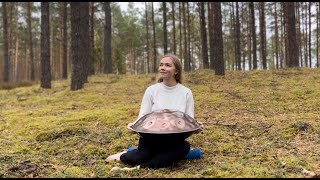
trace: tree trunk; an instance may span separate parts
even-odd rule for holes
[[[14,55],[15,61],[15,68],[14,73],[15,71],[14,76],[15,74],[14,78],[16,82],[17,81],[19,80],[18,76],[19,78],[19,70],[18,72],[19,63],[18,58],[19,60],[19,37],[18,26],[16,26],[15,29],[16,29],[15,32],[15,56]]]
[[[8,45],[8,30],[7,15],[7,11],[6,6],[7,2],[2,2],[3,14],[3,30],[4,48],[4,71],[3,78],[4,82],[8,82],[9,80],[9,71],[10,73],[9,66],[9,61],[8,50],[9,52]]]
[[[213,39],[214,28],[213,13],[213,2],[208,2],[208,17],[209,29],[208,33],[209,31],[209,53],[210,51],[209,56],[210,58],[208,60],[210,59],[210,69],[214,70],[214,51],[213,46],[214,48],[214,43],[215,43]]]
[[[317,7],[316,13],[317,15],[316,14],[317,18],[316,17],[317,25],[317,29],[316,44],[316,67],[319,68],[319,22],[320,14],[319,16],[320,10],[320,2],[318,2]]]
[[[163,4],[163,27],[164,39],[163,44],[164,50],[164,54],[167,54],[168,51],[167,46],[167,42],[168,44],[167,39],[167,25],[166,12],[167,14],[166,6],[166,2],[161,3]]]
[[[89,75],[91,75],[95,74],[95,70],[94,66],[95,58],[93,53],[94,51],[94,23],[95,7],[94,2],[89,2],[89,32],[90,36],[89,45],[90,50],[89,61],[88,71]]]
[[[245,70],[246,58],[247,54],[246,56],[246,47],[245,38],[247,38],[242,36],[245,34],[245,30],[244,26],[246,22],[244,19],[245,13],[244,14],[245,9],[243,5],[244,4],[242,1],[241,10],[240,8],[241,12],[241,20],[243,23],[242,22],[240,28],[243,29],[243,33],[240,36],[240,40],[243,45],[241,47],[241,52],[240,50],[242,57],[242,70]]]
[[[285,17],[284,12],[284,2],[280,2],[280,33],[281,31],[280,39],[280,43],[279,41],[280,47],[280,68],[282,68],[286,65],[284,65],[285,59],[285,52],[284,52],[286,47],[284,46],[286,46],[285,41],[285,23],[284,18],[285,20],[284,15]]]
[[[250,18],[247,18],[247,22],[248,26],[247,31],[247,40],[248,54],[247,52],[248,56],[248,65],[250,71],[252,68],[252,39],[251,34],[252,26]],[[247,16],[250,17],[250,3],[248,3],[248,9],[249,11],[247,12]]]
[[[20,45],[19,32],[18,19],[19,18],[18,15],[15,15],[14,20],[14,24],[11,22],[13,38],[11,40],[9,39],[7,40],[12,41],[13,41],[12,44],[12,51],[14,47],[15,49],[14,52],[12,56],[12,59],[14,59],[13,68],[14,66],[13,73],[13,80],[17,81],[19,80],[19,76],[20,72],[18,69],[19,67],[19,43]],[[18,6],[18,3],[10,3],[14,5],[9,5],[12,7],[11,11],[13,11],[17,12],[18,7],[15,6]],[[13,14],[11,15],[15,14],[17,13],[11,13]],[[13,45],[14,43],[16,45],[14,46]],[[14,33],[13,31],[14,28]]]
[[[64,31],[63,26],[63,8],[64,8],[63,6],[64,2],[59,2],[59,59],[58,63],[59,61],[58,67],[59,67],[58,69],[59,71],[58,75],[60,79],[62,76],[61,72],[63,71],[62,69],[63,67],[62,68],[63,60],[63,53],[64,49],[62,48],[64,48],[63,43],[64,43],[63,38],[64,33],[62,32]]]
[[[67,79],[68,75],[68,61],[67,44],[67,12],[67,2],[63,2],[62,14],[63,18],[63,24],[62,28],[63,34],[62,38],[63,46],[62,56],[63,68],[62,77],[63,79]]]
[[[105,74],[112,73],[112,58],[111,51],[112,53],[111,44],[111,11],[110,2],[105,2],[105,31],[104,48],[104,62],[105,60],[104,68],[104,72]]]
[[[223,47],[222,27],[222,23],[221,6],[221,2],[213,2],[213,7],[214,17],[213,15],[214,23],[214,28],[213,32],[214,32],[213,36],[214,44],[214,48],[213,46],[215,57],[214,55],[214,59],[215,65],[214,64],[215,70],[215,75],[225,75],[225,66],[223,52],[224,52]]]
[[[237,70],[241,70],[241,56],[240,49],[241,45],[240,40],[240,28],[239,11],[239,6],[237,1],[236,4],[236,27],[235,25],[236,33],[236,60]]]
[[[177,52],[176,51],[176,35],[175,20],[175,11],[174,2],[171,2],[172,6],[172,19],[173,23],[172,21],[173,27],[173,53],[175,56]]]
[[[183,54],[182,45],[182,12],[181,3],[183,2],[179,2],[179,34],[180,32],[179,39],[179,55],[181,63],[182,65],[182,58]]]
[[[274,4],[274,10],[275,26],[275,48],[276,68],[277,70],[279,67],[279,41],[278,26],[278,22],[277,9],[277,5],[276,7],[277,3],[275,1]]]
[[[39,85],[43,88],[51,88],[51,75],[50,56],[50,17],[49,6],[49,2],[41,2],[41,74],[40,72],[41,85]]]
[[[153,1],[152,3],[152,16],[153,32],[153,59],[154,57],[153,61],[154,59],[153,66],[153,72],[156,73],[157,71],[157,58],[156,43],[156,38],[155,23],[154,16],[154,12]]]
[[[54,51],[55,37],[54,39],[55,29],[54,31],[53,26],[50,26],[50,57],[51,69],[52,79],[56,79],[56,66],[55,55]],[[53,22],[54,20],[54,16],[50,16],[50,22]]]
[[[89,46],[88,42],[90,38],[89,37],[89,6],[88,2],[71,2],[71,59],[72,63],[71,84],[71,90],[75,90],[82,89],[88,75],[86,71],[87,62],[89,58]]]
[[[257,42],[256,44],[256,39],[255,18],[254,8],[254,4],[253,2],[249,2],[250,12],[251,29],[252,37],[252,44],[253,60],[253,69],[257,69],[257,59],[256,46]]]
[[[309,55],[308,51],[309,53],[308,48],[308,17],[307,8],[305,8],[305,34],[304,32],[305,36],[305,45],[304,43],[305,51],[305,67],[308,67],[308,59]],[[305,3],[307,3],[306,1]]]
[[[187,23],[186,12],[185,3],[187,2],[182,2],[183,20],[184,40],[184,70],[188,72],[190,70],[189,67],[190,67],[188,55],[188,51],[187,36]]]
[[[312,16],[311,11],[311,3],[313,2],[308,2],[308,8],[309,16],[308,14],[309,18],[309,37],[308,35],[309,39],[309,49],[308,47],[309,53],[309,65],[310,69],[312,67],[312,63],[311,61],[312,57],[311,50],[311,34],[312,36],[311,29],[311,14]]]
[[[301,29],[301,20],[300,9],[300,5],[301,4],[297,3],[295,9],[296,9],[297,19],[296,17],[297,29],[297,41],[298,55],[299,61],[301,65],[303,64],[302,59],[303,61],[302,52],[302,44]]]
[[[267,69],[266,56],[266,32],[265,25],[266,27],[265,20],[265,13],[264,11],[265,7],[264,2],[259,2],[259,8],[260,16],[259,14],[260,21],[259,19],[260,27],[260,50],[261,54],[262,66],[263,69]]]
[[[288,37],[287,35],[288,41],[288,51],[289,67],[299,67],[299,62],[296,51],[296,34],[295,23],[294,2],[285,2],[287,17],[288,17],[287,22],[288,27],[286,28],[288,33]]]
[[[147,61],[147,73],[150,73],[150,59],[149,54],[150,56],[149,49],[149,28],[148,13],[147,2],[145,2],[145,10],[146,26],[146,51],[147,57],[146,55]]]
[[[208,54],[207,39],[206,26],[205,13],[204,2],[201,2],[199,3],[200,7],[200,19],[201,35],[202,53],[203,67],[204,69],[208,69],[209,67]]]
[[[188,65],[187,71],[190,71],[191,69],[192,58],[191,53],[191,35],[190,20],[190,13],[189,2],[186,2],[187,4],[186,10],[187,14],[187,30],[188,34],[187,32],[188,38],[187,43],[188,47],[187,45],[188,49],[187,47],[188,60],[187,67]]]
[[[7,20],[7,29],[8,47],[8,61],[9,73],[8,77],[9,81],[12,81],[14,76],[14,62],[12,62],[15,58],[16,60],[16,55],[13,49],[15,49],[15,41],[18,37],[16,36],[16,32],[13,31],[15,30],[13,29],[18,28],[18,17],[17,12],[18,6],[19,6],[17,2],[11,2],[8,4],[8,2],[6,6],[7,13],[7,17],[9,20],[9,21]],[[8,12],[8,7],[9,5],[9,10]],[[9,18],[8,16],[9,14]]]

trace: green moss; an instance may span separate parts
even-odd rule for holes
[[[0,177],[24,177],[30,175],[19,171],[15,173],[9,172],[10,168],[26,160],[31,161],[41,167],[36,177],[138,177],[197,177],[302,177],[301,169],[305,168],[312,171],[316,171],[319,164],[318,156],[320,125],[319,120],[320,102],[318,98],[320,94],[320,69],[300,68],[262,71],[258,70],[242,72],[238,71],[226,71],[226,76],[215,76],[213,70],[199,70],[184,74],[185,79],[184,84],[192,90],[195,101],[195,118],[204,123],[205,127],[203,133],[195,134],[188,138],[192,148],[200,148],[203,153],[203,159],[183,161],[176,167],[159,169],[160,170],[145,169],[129,172],[109,172],[113,166],[128,167],[121,163],[111,163],[107,164],[103,161],[107,156],[118,152],[131,146],[137,146],[139,136],[128,132],[126,125],[137,118],[143,93],[148,86],[156,82],[155,74],[143,75],[109,75],[99,74],[90,77],[84,88],[78,91],[70,91],[70,80],[52,81],[52,89],[41,89],[38,84],[29,84],[24,87],[17,87],[4,90],[0,90]]]
[[[66,169],[65,169],[63,173],[64,174],[64,178],[86,178],[91,177],[91,175],[87,170],[86,168],[76,167],[70,167]]]
[[[57,131],[58,130],[54,130],[50,132],[46,132],[40,133],[40,134],[36,136],[36,140],[39,141],[52,141],[56,139],[61,138],[72,136],[81,136],[87,134],[87,130],[80,128],[81,129],[77,128],[73,129],[65,129]]]
[[[213,168],[207,168],[203,170],[198,173],[205,177],[216,177],[217,173],[218,174],[216,170]]]

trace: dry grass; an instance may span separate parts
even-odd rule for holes
[[[139,177],[290,177],[306,177],[308,171],[315,172],[319,177],[320,167],[320,100],[320,69],[283,69],[279,70],[240,72],[227,71],[224,77],[214,76],[214,72],[207,70],[197,71],[185,74],[185,85],[192,89],[195,101],[195,118],[206,125],[203,134],[196,134],[188,138],[193,147],[201,148],[204,157],[199,160],[188,160],[182,161],[176,167],[153,170],[149,169],[142,169],[128,172],[120,171],[109,171],[114,166],[127,167],[123,164],[114,162],[105,165],[104,159],[109,155],[120,151],[128,147],[137,145],[138,135],[129,133],[126,129],[127,123],[134,121],[138,114],[140,104],[145,88],[155,82],[155,75],[96,75],[89,78],[89,83],[85,84],[84,89],[77,91],[70,91],[69,80],[52,82],[52,89],[41,89],[38,83],[28,87],[19,87],[0,90],[0,177]]]

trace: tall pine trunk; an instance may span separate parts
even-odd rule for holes
[[[105,74],[112,73],[112,66],[111,43],[111,11],[110,2],[106,2],[104,3],[105,5],[105,25],[104,48],[104,63],[105,61],[104,68],[104,72]]]
[[[253,60],[253,69],[257,69],[258,68],[257,65],[257,59],[256,46],[257,42],[256,44],[256,39],[255,18],[254,6],[254,2],[249,2],[250,12],[251,29],[252,39],[252,46],[253,58],[252,62]]]
[[[157,58],[156,43],[156,36],[155,25],[154,12],[153,1],[152,3],[152,16],[153,32],[153,72],[156,73],[157,71]]]
[[[164,37],[163,44],[164,50],[164,54],[167,54],[168,53],[167,44],[168,44],[167,39],[167,20],[166,15],[167,17],[166,13],[167,14],[166,6],[166,2],[161,3],[163,4],[163,29]]]
[[[259,22],[260,26],[260,50],[262,63],[262,67],[263,69],[267,69],[266,56],[266,30],[265,25],[266,27],[265,18],[265,10],[264,12],[265,7],[264,2],[259,2],[259,7],[260,13],[259,18],[260,18]]]
[[[286,31],[287,29],[288,51],[288,55],[289,67],[299,67],[299,62],[297,54],[296,43],[296,34],[295,23],[295,19],[294,2],[285,2],[285,6],[287,15],[287,24]]]
[[[213,53],[215,54],[214,59],[215,75],[225,75],[225,65],[223,53],[224,52],[223,47],[222,27],[222,23],[221,6],[221,2],[213,2],[214,21],[214,30],[213,39],[215,43],[214,46],[214,51]]]
[[[177,53],[176,51],[176,35],[175,20],[175,11],[174,2],[171,2],[172,6],[172,17],[173,31],[173,54],[177,55],[175,54]]]
[[[62,59],[62,77],[63,79],[67,79],[68,75],[68,65],[67,42],[67,2],[63,2],[62,12],[63,20],[63,24],[62,28],[63,33],[62,40],[63,44]]]
[[[146,55],[147,63],[147,73],[150,73],[150,59],[149,54],[150,56],[149,49],[149,28],[148,13],[147,2],[145,2],[145,11],[146,27],[146,51],[147,57]]]
[[[4,65],[3,78],[4,82],[8,82],[9,80],[9,64],[8,47],[8,30],[7,15],[6,2],[2,2],[3,14],[3,30],[4,48]]]
[[[30,80],[33,81],[35,80],[34,58],[33,53],[33,43],[32,28],[31,19],[32,21],[31,10],[32,6],[31,2],[26,2],[27,4],[27,17],[28,33],[29,48],[29,52],[30,72]]]
[[[214,42],[215,44],[213,37],[214,30],[213,9],[213,2],[208,2],[208,14],[209,32],[208,30],[209,36],[209,49],[210,69],[214,70],[214,51],[213,46],[214,48]]]
[[[83,85],[86,81],[88,76],[87,67],[87,62],[89,59],[89,53],[90,51],[88,41],[90,40],[89,35],[89,6],[88,2],[71,2],[71,52],[72,69],[71,80],[71,90],[75,90],[82,89]]]
[[[51,88],[51,75],[50,56],[50,17],[49,6],[49,2],[41,2],[41,70],[40,75],[41,85],[39,85],[43,88]]]
[[[200,2],[200,21],[201,33],[202,55],[203,67],[204,69],[208,69],[209,68],[208,53],[207,41],[206,24],[205,13],[204,2]]]

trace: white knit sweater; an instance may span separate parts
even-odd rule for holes
[[[139,114],[138,119],[144,115],[151,112],[159,110],[167,109],[176,110],[183,112],[194,118],[194,101],[193,97],[192,92],[190,89],[179,83],[177,85],[170,87],[166,86],[165,84],[161,82],[150,86],[146,89],[142,100]]]

